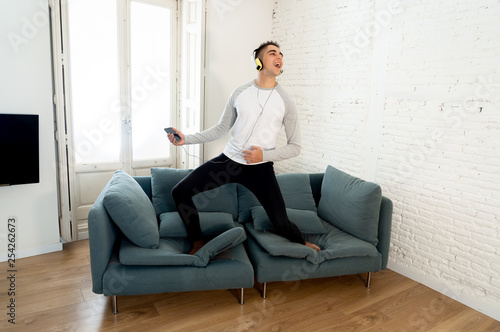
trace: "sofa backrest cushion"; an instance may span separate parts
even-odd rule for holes
[[[220,212],[199,212],[200,225],[203,236],[208,237],[216,236],[234,227],[235,227],[234,220],[231,214]],[[167,212],[160,215],[160,238],[188,238],[187,230],[185,225],[181,219],[178,212]]]
[[[309,174],[304,174],[295,173],[291,174],[278,174],[277,178],[285,203],[286,207],[301,210],[308,210],[317,212],[316,206],[312,192]]]
[[[103,204],[106,210],[114,222],[127,238],[137,246],[145,248],[157,248],[159,244],[159,233],[157,220],[154,208],[151,202],[141,186],[129,175],[121,170],[117,170],[110,181],[103,200]]]
[[[151,168],[152,198],[157,217],[166,212],[173,212],[177,211],[171,192],[174,186],[192,171],[191,170],[167,168]],[[236,190],[236,184],[227,184],[220,187],[199,193],[192,198],[199,212],[225,212],[231,214],[235,221],[238,217],[238,204]]]
[[[278,174],[276,177],[287,208],[303,210],[317,211],[316,204],[311,189],[310,178],[308,174],[294,173],[289,174]],[[238,191],[239,213],[238,222],[246,222],[250,220],[250,210],[252,207],[261,205],[253,194],[249,190],[238,184]]]
[[[325,172],[321,189],[321,198],[318,207],[318,215],[336,227],[350,234],[375,245],[378,243],[378,225],[381,202],[382,198],[381,189],[379,185],[354,177],[331,166],[328,166]]]
[[[233,220],[237,220],[238,216],[238,202],[236,188],[236,184],[232,183],[230,184],[226,184],[216,188],[198,194],[193,197],[193,200],[199,212],[223,212],[231,214]]]
[[[191,170],[185,169],[161,168],[151,168],[151,174],[152,200],[157,216],[158,216],[162,213],[176,211],[176,207],[171,192],[173,187],[181,180],[191,172]]]

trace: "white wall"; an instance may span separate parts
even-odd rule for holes
[[[286,70],[280,81],[293,96],[299,108],[303,137],[303,153],[298,157],[276,165],[279,172],[321,172],[329,164],[355,175],[381,184],[384,194],[394,201],[394,210],[389,267],[493,317],[500,321],[500,158],[498,152],[500,136],[500,3],[496,0],[464,1],[440,0],[424,0],[410,4],[393,0],[295,1],[277,0],[273,25],[273,37],[282,43]]]
[[[17,241],[17,257],[29,256],[63,249],[59,239],[56,165],[52,100],[51,63],[47,1],[31,0],[16,1],[0,0],[1,13],[0,20],[0,113],[22,113],[39,115],[40,159],[40,183],[7,187],[0,187],[0,260],[6,260],[7,246],[7,218],[17,217],[16,237]],[[15,162],[15,160],[0,159],[2,163]]]
[[[207,66],[204,129],[211,127],[217,123],[232,91],[239,86],[256,78],[256,71],[251,61],[252,51],[265,41],[269,40],[271,36],[273,9],[274,2],[267,0],[208,0],[207,34]],[[204,158],[207,160],[221,153],[230,135],[223,139],[205,144],[204,149]]]

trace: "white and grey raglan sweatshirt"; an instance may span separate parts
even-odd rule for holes
[[[298,155],[301,151],[298,115],[295,104],[280,85],[273,88],[260,88],[252,81],[234,90],[229,99],[222,115],[217,125],[199,133],[185,136],[185,144],[198,144],[216,140],[225,136],[232,128],[231,137],[223,152],[228,157],[238,163],[246,164],[243,154],[243,150],[247,150],[254,145],[263,149],[263,162],[284,160]],[[282,126],[284,126],[287,139],[287,145],[276,149],[276,138]]]

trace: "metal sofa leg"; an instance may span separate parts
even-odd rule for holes
[[[368,272],[367,277],[366,287],[369,288],[371,287],[371,282],[372,272]]]
[[[259,292],[261,295],[263,299],[265,299],[267,295],[267,283],[265,282],[261,284],[256,279],[255,283],[255,287]]]
[[[116,296],[115,294],[112,298],[112,312],[115,316],[118,312],[117,295]]]
[[[240,297],[239,302],[242,306],[244,303],[244,290],[242,287],[240,290]]]
[[[243,305],[244,303],[244,288],[240,288],[242,289],[229,289],[229,290],[233,295],[238,300],[239,304]]]

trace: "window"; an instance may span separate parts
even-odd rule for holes
[[[87,217],[91,206],[116,169],[121,169],[132,175],[149,175],[151,167],[170,167],[191,168],[198,166],[201,147],[188,146],[189,157],[183,153],[176,154],[179,150],[170,144],[163,129],[171,125],[189,132],[200,131],[203,89],[204,15],[205,0],[50,0],[53,49],[54,58],[55,96],[60,183],[61,235],[66,241],[88,238]]]
[[[152,160],[164,160],[171,157],[171,148],[162,129],[175,121],[176,92],[175,79],[177,65],[176,48],[176,1],[157,1],[153,3],[133,1],[68,0],[69,58],[72,124],[75,162],[81,164],[120,162]],[[127,22],[120,26],[119,22]]]

